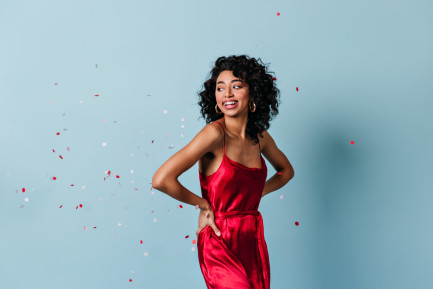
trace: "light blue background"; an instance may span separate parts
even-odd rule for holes
[[[281,95],[280,112],[268,130],[294,167],[296,176],[283,188],[265,196],[260,205],[271,264],[271,288],[322,289],[432,288],[433,280],[432,182],[433,164],[432,90],[433,86],[433,5],[430,1],[115,1],[2,1],[0,8],[0,289],[137,288],[205,288],[194,244],[198,213],[195,209],[151,188],[151,179],[155,170],[174,153],[188,143],[206,123],[200,117],[197,95],[216,58],[223,55],[242,54],[261,58],[275,72]],[[184,186],[200,196],[197,164],[179,178]],[[275,171],[268,162],[268,179]],[[113,172],[105,181],[107,169]]]

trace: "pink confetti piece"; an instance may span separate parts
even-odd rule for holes
[[[184,207],[180,204],[179,207],[182,208]]]
[[[299,222],[296,221],[295,224],[297,227],[299,224]]]
[[[67,151],[70,151],[70,147],[67,147]]]
[[[296,91],[299,91],[299,89],[300,88],[296,87]]]
[[[195,209],[198,210],[199,209],[199,205],[195,205]]]
[[[87,231],[87,227],[85,226],[84,225],[83,230]]]
[[[106,119],[102,119],[102,120],[105,124],[106,120]]]
[[[25,188],[22,188],[22,192],[24,193],[25,192]]]
[[[354,143],[353,139],[350,143],[352,146]]]
[[[192,240],[192,244],[196,244],[197,241],[194,239]]]
[[[53,176],[53,180],[56,180],[58,178],[54,177]]]
[[[63,159],[64,158],[60,155],[59,154],[59,158]]]
[[[56,135],[60,135],[60,132],[57,132]]]
[[[283,195],[280,195],[280,199],[283,199]]]
[[[185,239],[189,238],[189,235],[188,235],[184,237],[187,238]]]

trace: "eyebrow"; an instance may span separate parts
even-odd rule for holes
[[[234,83],[232,82],[238,82],[236,81],[244,82],[240,79],[235,79],[230,82]],[[220,81],[215,84],[224,83],[223,81],[222,81]]]

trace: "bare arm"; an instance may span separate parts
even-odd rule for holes
[[[154,174],[152,178],[152,187],[167,194],[177,200],[194,206],[199,205],[200,209],[210,209],[210,205],[205,199],[200,197],[184,187],[178,180],[178,177],[184,172],[192,167],[203,155],[212,150],[215,145],[219,143],[218,141],[222,136],[222,131],[214,125],[207,124],[193,139],[193,140],[167,160]]]
[[[287,158],[281,150],[280,151],[275,142],[268,132],[265,129],[262,133],[264,137],[263,142],[263,148],[262,153],[266,158],[272,165],[277,172],[271,178],[266,181],[262,195],[262,197],[271,192],[277,190],[282,187],[294,177],[294,170],[291,164]]]

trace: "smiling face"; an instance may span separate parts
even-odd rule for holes
[[[248,115],[249,103],[249,92],[248,85],[239,78],[234,76],[232,71],[227,70],[221,72],[218,77],[216,81],[216,86],[215,95],[217,104],[219,108],[225,115],[230,116],[240,115],[244,114]]]

